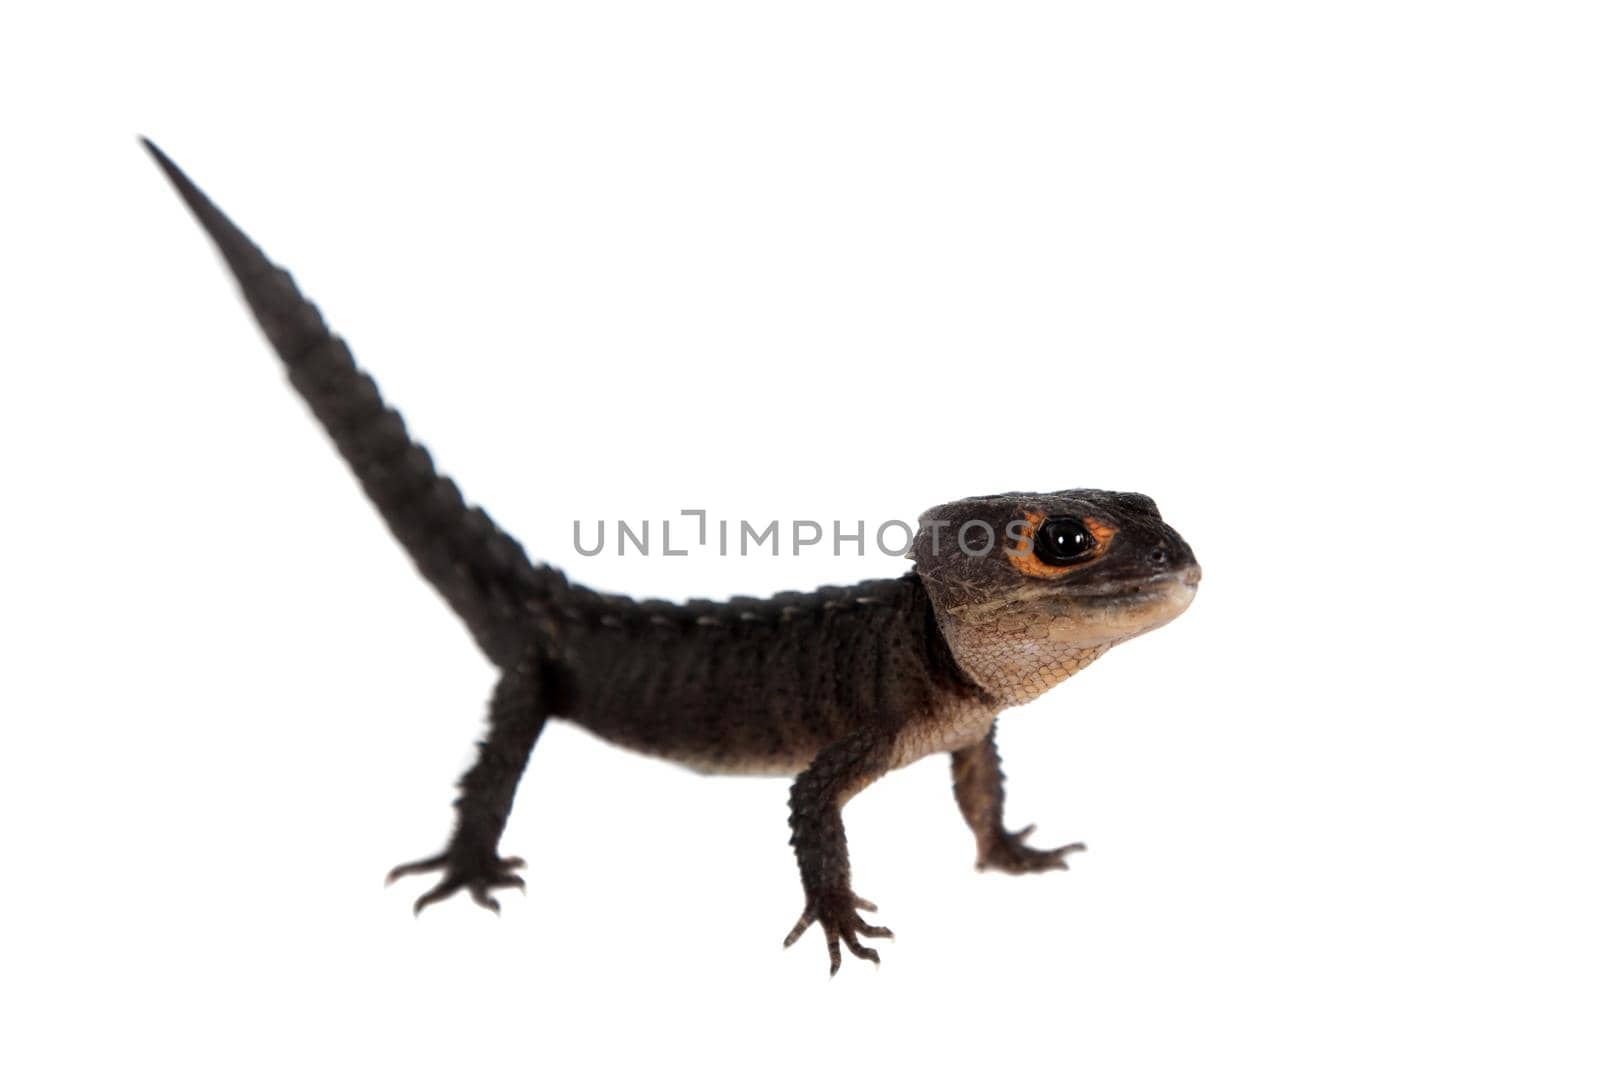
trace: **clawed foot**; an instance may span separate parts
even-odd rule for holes
[[[1085,851],[1087,846],[1079,842],[1052,849],[1041,850],[1030,847],[1023,843],[1036,827],[1031,825],[1015,833],[1003,831],[981,849],[976,865],[979,870],[996,869],[1016,874],[1055,869],[1067,870],[1066,856]]]
[[[501,911],[499,903],[491,894],[493,890],[507,888],[526,890],[524,879],[511,872],[526,865],[522,859],[515,857],[499,857],[491,854],[466,856],[447,851],[430,858],[397,866],[387,874],[385,885],[391,884],[400,878],[415,874],[443,871],[443,876],[437,885],[417,899],[414,906],[414,914],[419,914],[427,907],[451,896],[460,890],[466,889],[475,903],[497,914]]]
[[[876,906],[846,890],[822,893],[809,899],[802,915],[783,943],[784,949],[794,944],[813,923],[819,923],[826,937],[830,960],[830,976],[838,972],[841,962],[840,944],[841,938],[854,956],[877,964],[880,959],[875,949],[861,945],[858,936],[892,939],[894,935],[888,928],[870,925],[859,916],[858,909],[875,913]]]

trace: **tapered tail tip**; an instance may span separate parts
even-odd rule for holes
[[[184,173],[160,147],[147,137],[141,136],[139,142],[171,182],[183,193],[186,200],[191,200],[191,194],[198,194],[198,190]]]
[[[139,137],[142,144],[220,252],[239,285],[252,312],[271,343],[285,361],[293,362],[329,334],[316,308],[303,298],[287,273],[275,267],[260,250],[159,147],[146,137]]]
[[[149,137],[140,136],[139,141],[142,146],[163,169],[168,169],[173,167],[171,160]]]

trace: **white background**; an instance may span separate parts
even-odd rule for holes
[[[712,4],[674,3],[355,8],[134,5],[9,12],[0,39],[5,494],[0,1057],[9,1063],[569,1062],[1250,1064],[1597,1063],[1597,967],[1594,398],[1600,234],[1595,21],[1581,4]],[[1199,553],[1207,578],[1190,613],[1001,721],[1013,825],[1037,820],[1041,842],[1088,841],[1069,875],[977,875],[940,757],[890,776],[846,810],[858,886],[899,934],[878,970],[850,958],[831,982],[818,933],[778,950],[801,905],[780,780],[705,779],[553,726],[535,752],[505,844],[531,861],[530,888],[497,920],[460,899],[412,920],[417,882],[384,892],[381,873],[440,845],[493,676],[446,609],[416,578],[285,383],[215,257],[134,141],[153,136],[305,286],[469,495],[577,581],[641,596],[760,594],[901,572],[887,557],[583,559],[572,550],[572,519],[656,518],[695,506],[729,517],[883,521],[970,493],[1085,485],[1150,492]]]

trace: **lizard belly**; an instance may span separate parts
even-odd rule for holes
[[[732,775],[766,777],[794,777],[809,767],[813,753],[801,759],[798,755],[780,756],[731,753],[712,756],[703,754],[669,755],[666,758],[701,774],[714,775]]]
[[[763,721],[751,716],[710,716],[696,719],[695,729],[655,727],[648,719],[609,718],[581,715],[572,717],[576,724],[613,745],[637,753],[674,763],[702,774],[791,777],[806,769],[822,746],[814,741],[787,736],[776,730],[753,728]]]

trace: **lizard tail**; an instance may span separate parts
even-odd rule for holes
[[[145,139],[145,146],[224,258],[255,318],[287,369],[288,377],[337,446],[389,528],[426,579],[454,609],[488,657],[500,667],[510,667],[524,651],[538,606],[566,582],[558,571],[531,564],[520,545],[480,508],[467,506],[453,481],[437,472],[428,451],[410,438],[400,414],[386,405],[372,379],[357,366],[344,342],[329,331],[316,307],[302,296],[289,274],[273,264],[156,145]]]

